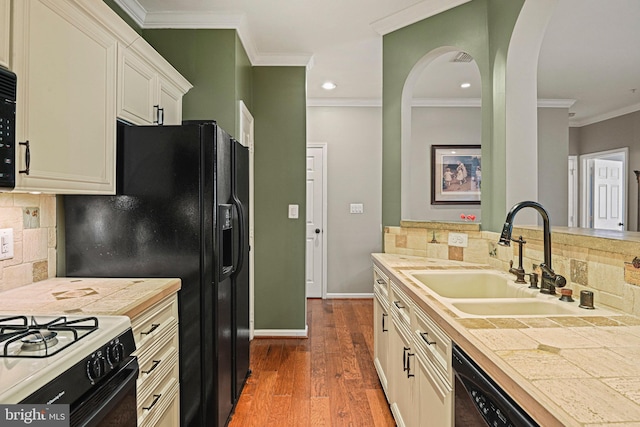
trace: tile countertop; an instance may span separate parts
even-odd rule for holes
[[[622,313],[608,316],[592,316],[505,318],[460,318],[423,289],[421,285],[402,273],[404,269],[491,268],[477,264],[392,254],[373,254],[372,257],[377,266],[414,299],[419,306],[517,402],[543,426],[581,426],[586,427],[609,426],[640,427],[640,318]]]
[[[0,293],[0,314],[21,314],[28,315],[32,314],[89,315],[125,315],[133,319],[155,303],[178,291],[181,286],[181,280],[173,278],[135,279],[103,278],[54,278],[5,291]]]

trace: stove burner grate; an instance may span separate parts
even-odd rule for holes
[[[65,349],[98,329],[98,319],[94,317],[88,317],[70,320],[63,316],[55,318],[47,322],[39,323],[33,315],[30,320],[25,316],[14,316],[0,319],[0,344],[3,348],[0,352],[0,357],[21,357],[42,358],[51,356]],[[72,339],[62,346],[57,346],[59,341],[57,337],[61,331],[71,335]],[[20,345],[21,352],[14,354],[9,351],[10,346]],[[29,351],[37,351],[30,354]]]

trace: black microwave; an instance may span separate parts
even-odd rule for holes
[[[16,93],[17,81],[16,75],[10,71],[0,67],[0,191],[5,191],[14,189],[15,185],[15,140]]]

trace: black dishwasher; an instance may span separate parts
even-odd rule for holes
[[[477,364],[455,344],[452,350],[452,364],[455,375],[455,427],[493,426],[498,427],[526,427],[539,426],[536,422],[521,408],[485,373],[479,368]]]

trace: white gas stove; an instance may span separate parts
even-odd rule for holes
[[[0,314],[0,403],[70,404],[72,409],[74,405],[79,404],[80,397],[89,391],[99,387],[120,369],[122,365],[131,361],[131,353],[136,350],[129,318],[124,316],[20,316]]]

